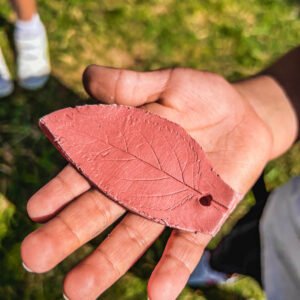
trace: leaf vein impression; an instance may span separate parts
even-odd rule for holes
[[[185,184],[186,184],[183,174],[182,168],[180,162],[176,153],[173,147],[171,147],[169,142],[163,133],[162,134],[162,135],[169,147],[174,154],[177,160],[179,167],[181,171],[182,182]]]
[[[137,197],[143,197],[147,198],[158,197],[173,196],[174,195],[179,194],[188,190],[188,188],[174,192],[169,193],[162,195],[159,194],[155,195],[149,195],[139,194],[135,196]]]
[[[166,177],[152,178],[140,178],[136,179],[128,178],[121,178],[122,180],[131,181],[157,181],[166,179],[170,179],[167,175]],[[134,160],[133,158],[132,160]]]
[[[155,166],[141,159],[132,153],[123,149],[120,148],[110,143],[108,136],[104,131],[103,133],[105,137],[106,141],[104,141],[100,138],[86,134],[92,138],[95,138],[102,143],[105,143],[114,148],[119,150],[120,151],[132,156],[136,159],[143,162],[151,167],[156,169],[162,172],[174,180],[183,184],[188,188],[192,190],[198,194],[203,195],[200,191],[189,185],[184,181],[183,174],[181,174],[182,176],[182,181],[181,181],[170,174],[163,170],[156,153],[153,148],[148,141],[140,131],[139,131],[151,148],[159,164],[160,168],[158,168]],[[227,207],[223,204],[217,201],[214,198],[211,200],[220,206],[227,211]],[[195,180],[194,171],[194,164],[192,164],[193,172],[193,181]],[[166,141],[167,141],[169,146],[172,150],[174,152],[166,138],[164,134],[163,136]],[[177,159],[179,165],[181,170],[181,166],[180,163],[176,154],[174,153]]]
[[[153,147],[147,139],[143,134],[143,133],[139,131],[139,132],[143,138],[144,138],[146,142],[150,147],[155,157],[160,168],[160,170],[163,170],[159,159],[154,149],[153,148]]]

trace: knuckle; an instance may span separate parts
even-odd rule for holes
[[[94,203],[103,221],[103,227],[106,227],[110,225],[111,215],[111,211],[109,206],[105,204],[105,202],[103,198],[104,197],[102,194],[95,190],[88,192],[88,194],[89,196]]]
[[[125,80],[128,74],[128,71],[123,69],[119,69],[118,72],[117,78],[115,83],[114,98],[114,103],[117,104],[124,104],[124,103],[126,100],[125,96],[127,93],[127,89],[126,80]]]
[[[148,244],[145,238],[141,235],[139,231],[133,227],[129,225],[125,222],[121,222],[119,225],[121,226],[127,235],[129,239],[131,239],[139,248],[140,249],[144,249],[146,248]]]
[[[56,186],[58,183],[58,185],[63,192],[64,190],[64,195],[66,192],[73,198],[75,196],[71,187],[69,183],[64,177],[60,172],[53,180]]]
[[[124,273],[126,271],[122,271],[119,267],[117,262],[116,264],[116,260],[113,259],[110,255],[110,254],[100,247],[96,249],[98,251],[100,255],[108,265],[110,265],[112,272],[115,276],[117,278],[121,277]]]
[[[165,259],[168,259],[169,260],[179,267],[179,268],[187,270],[188,273],[192,273],[193,269],[192,269],[182,260],[175,255],[171,253],[167,253],[166,255],[165,253]]]
[[[81,239],[79,235],[67,221],[60,215],[59,215],[56,217],[71,234],[75,239],[76,240],[78,245],[81,245],[82,243]]]

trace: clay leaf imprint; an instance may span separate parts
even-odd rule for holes
[[[96,187],[112,199],[133,212],[150,219],[168,226],[194,232],[197,231],[213,235],[217,232],[224,220],[238,202],[239,198],[235,192],[216,174],[201,148],[180,126],[141,109],[123,106],[111,105],[87,105],[79,107],[63,109],[43,117],[40,121],[40,127],[50,140],[67,160]]]

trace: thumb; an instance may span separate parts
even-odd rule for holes
[[[172,73],[171,69],[153,71],[149,72],[138,72],[129,70],[112,68],[94,65],[90,65],[85,70],[83,74],[83,84],[88,94],[93,98],[108,104],[113,104],[111,103],[135,106],[140,106],[155,101],[160,98],[162,94],[166,89],[170,80]]]

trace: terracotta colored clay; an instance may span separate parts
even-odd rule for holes
[[[218,175],[213,169],[200,146],[179,126],[158,116],[137,108],[113,105],[87,105],[74,108],[68,108],[60,110],[43,117],[40,121],[41,128],[50,140],[66,159],[97,188],[112,199],[131,211],[149,219],[172,227],[194,232],[198,231],[212,235],[216,233],[228,215],[236,205],[240,198]]]

